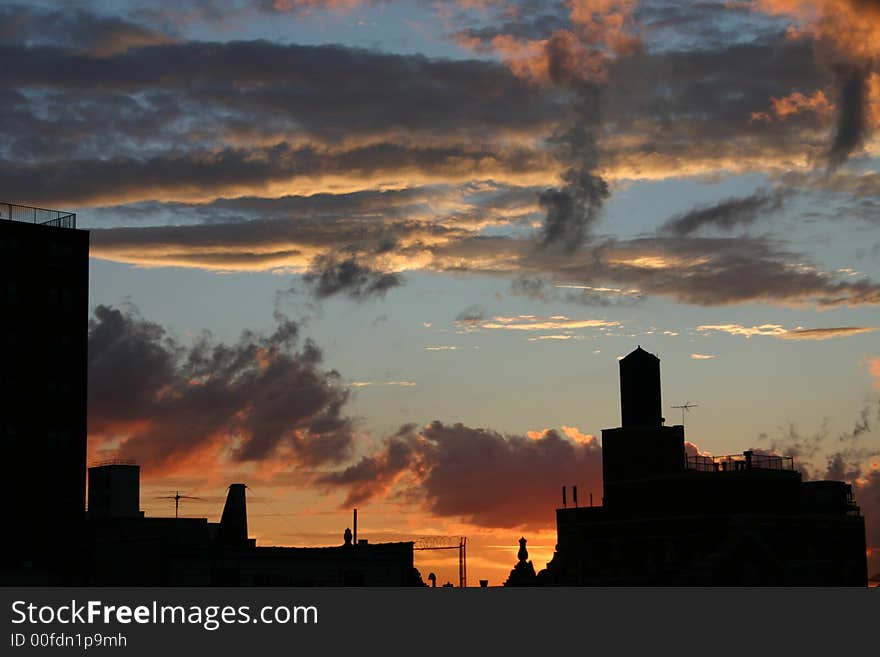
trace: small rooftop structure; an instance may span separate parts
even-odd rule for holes
[[[768,454],[759,454],[749,450],[740,454],[717,456],[703,455],[687,456],[685,462],[685,469],[706,472],[734,472],[748,470],[776,470],[795,471],[793,457]]]
[[[71,212],[56,210],[3,202],[0,206],[0,220],[6,220],[65,228],[76,229],[76,214]]]
[[[132,462],[123,460],[112,460],[103,462],[88,468],[88,512],[90,518],[121,518],[125,517],[142,518],[144,513],[139,510],[139,497],[140,467]]]

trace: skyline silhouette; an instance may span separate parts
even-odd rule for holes
[[[57,469],[65,449],[37,449],[33,434],[76,452],[80,464],[130,459],[140,467],[140,509],[145,517],[220,520],[229,483],[247,483],[248,531],[258,546],[339,546],[353,507],[361,512],[360,532],[373,543],[466,536],[470,583],[503,584],[515,562],[520,537],[538,574],[555,555],[560,490],[566,486],[568,506],[602,506],[604,430],[622,426],[617,361],[639,346],[663,359],[664,392],[655,413],[669,426],[686,425],[685,448],[698,467],[741,467],[744,452],[788,457],[804,482],[827,480],[849,483],[865,517],[869,575],[880,568],[880,352],[877,343],[880,296],[880,9],[859,0],[670,3],[665,0],[431,0],[197,0],[76,4],[0,1],[5,101],[0,112],[0,224],[68,236],[26,249],[3,230],[0,347],[8,365],[0,379],[4,413],[0,431],[12,463],[41,463],[10,475],[21,500],[11,513],[67,516],[85,503],[85,468]],[[441,585],[460,581],[457,551],[414,551],[414,565]],[[77,492],[60,500],[46,481],[69,477]],[[89,254],[64,254],[88,230]]]
[[[175,518],[153,518],[140,510],[140,465],[124,458],[125,442],[117,458],[88,467],[88,500],[85,504],[86,437],[83,431],[90,413],[82,390],[92,376],[91,364],[107,358],[88,349],[81,309],[88,290],[88,233],[75,228],[74,214],[60,227],[55,220],[23,220],[27,207],[0,225],[5,245],[16,244],[3,266],[15,292],[5,305],[12,314],[49,296],[70,301],[48,307],[53,324],[34,311],[25,330],[44,360],[29,357],[6,361],[9,378],[32,383],[16,394],[17,405],[5,415],[12,435],[26,437],[13,443],[18,462],[43,465],[43,495],[26,496],[2,525],[4,540],[0,570],[5,584],[162,585],[427,586],[414,562],[415,550],[459,549],[459,586],[467,586],[465,536],[455,546],[435,542],[415,548],[415,540],[373,544],[358,537],[357,507],[340,547],[286,547],[258,545],[248,530],[247,483],[229,483],[220,522],[179,517],[179,501],[201,498],[174,492]],[[593,438],[586,442],[601,454],[602,485],[601,504],[578,507],[578,485],[572,485],[572,508],[568,509],[566,487],[562,487],[562,509],[556,508],[557,536],[553,557],[539,573],[529,559],[525,537],[519,538],[518,560],[503,586],[640,585],[808,585],[863,586],[868,584],[865,524],[850,484],[834,481],[804,482],[791,457],[749,449],[740,455],[713,457],[685,440],[684,426],[664,424],[659,357],[639,347],[618,360],[621,427],[603,430],[601,449]],[[232,381],[273,371],[279,361],[287,368],[300,357],[312,366],[321,355],[289,355],[298,331],[287,319],[260,350],[241,349],[247,368]],[[324,485],[381,484],[375,457],[365,456],[358,463],[322,476]],[[46,426],[35,420],[44,401],[41,383],[62,391],[80,390]],[[405,463],[420,451],[412,426],[384,446]],[[39,328],[66,331],[62,355],[38,343],[52,338]],[[210,388],[214,382],[199,371],[199,363],[186,382],[186,389]],[[238,396],[257,408],[259,386],[250,381]],[[119,371],[118,363],[103,363],[133,382],[143,380],[150,370]],[[28,468],[15,472],[14,489],[23,489],[35,479]],[[230,354],[214,349],[211,359],[202,351],[201,361],[230,363]],[[144,404],[169,396],[176,406],[182,397],[166,389]],[[264,438],[256,433],[239,444],[240,453]],[[296,367],[284,384],[301,383],[304,371]],[[561,440],[556,434],[529,437],[537,443]],[[59,294],[57,274],[61,273],[67,294]],[[333,419],[332,430],[346,427],[346,422]],[[164,425],[178,436],[184,427]],[[436,421],[429,429],[449,430]],[[104,308],[105,317],[123,318]],[[293,401],[287,389],[281,403]],[[352,492],[345,502],[361,499]],[[436,572],[427,579],[436,587]]]

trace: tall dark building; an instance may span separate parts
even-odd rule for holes
[[[664,426],[660,410],[659,359],[639,348],[620,361],[622,426],[602,431],[604,493],[601,506],[556,509],[558,543],[552,561],[535,578],[538,584],[552,585],[867,585],[865,525],[849,484],[837,481],[803,481],[791,458],[749,451],[734,455],[712,457],[686,451],[683,426]]]
[[[75,215],[71,213],[0,203],[0,304],[3,320],[0,329],[0,356],[3,364],[0,379],[0,436],[4,452],[4,482],[11,498],[3,505],[2,530],[4,540],[14,535],[15,554],[7,540],[0,569],[21,558],[36,572],[45,568],[45,559],[31,548],[58,539],[55,532],[67,532],[82,520],[85,510],[89,232],[75,229]]]

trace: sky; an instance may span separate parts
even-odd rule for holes
[[[359,508],[359,535],[371,541],[468,536],[468,579],[500,584],[514,564],[521,535],[538,570],[552,557],[561,485],[601,497],[601,429],[619,425],[617,359],[639,345],[661,357],[666,423],[685,423],[688,441],[715,456],[759,448],[793,456],[805,477],[849,480],[866,516],[871,574],[880,571],[880,83],[880,3],[875,0],[733,0],[684,3],[658,0],[176,0],[172,2],[117,1],[0,3],[0,196],[2,200],[77,212],[78,227],[90,230],[89,459],[134,458],[142,465],[142,508],[150,515],[170,515],[174,491],[202,499],[181,501],[181,514],[218,519],[228,483],[248,483],[251,533],[261,545],[340,545],[353,507]],[[457,581],[457,553],[416,552],[421,576]]]

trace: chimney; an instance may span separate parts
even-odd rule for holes
[[[246,495],[246,485],[242,483],[236,483],[229,486],[228,492],[219,527],[218,540],[222,543],[229,545],[239,545],[248,543]]]

